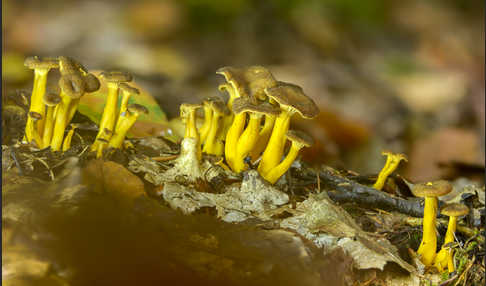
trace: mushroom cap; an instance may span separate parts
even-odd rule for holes
[[[148,114],[149,111],[148,110],[146,107],[139,104],[131,104],[127,106],[127,109],[130,113],[141,114],[141,113]]]
[[[69,57],[61,56],[58,58],[59,64],[59,68],[62,75],[71,74],[80,74],[80,69],[78,68],[75,60]]]
[[[85,86],[85,91],[89,93],[97,91],[100,87],[100,82],[98,78],[93,74],[91,73],[89,73],[84,76]]]
[[[74,99],[80,98],[84,93],[85,91],[85,82],[80,74],[64,74],[66,75],[62,75],[59,81],[59,85],[62,91],[67,95]]]
[[[266,100],[265,88],[274,87],[278,83],[269,70],[261,66],[249,66],[251,67],[243,68],[225,67],[218,69],[216,73],[224,76],[226,80],[234,85],[238,94],[243,97],[250,97],[252,100],[256,98],[262,100]]]
[[[103,72],[99,75],[103,78],[108,82],[119,83],[132,81],[133,78],[131,74],[127,72],[121,71],[110,71],[108,72]]]
[[[413,194],[417,197],[437,197],[445,195],[452,191],[452,186],[448,181],[442,180],[438,180],[438,181],[423,183],[415,184],[412,188],[411,190]]]
[[[317,106],[313,100],[306,95],[304,93],[301,87],[290,83],[280,82],[277,86],[264,89],[269,98],[274,100],[282,106],[289,108],[297,112],[304,118],[310,119],[315,117],[319,114],[319,110]]]
[[[459,203],[453,203],[445,205],[441,209],[441,214],[449,216],[459,216],[466,215],[469,213],[469,209],[466,205]]]
[[[300,145],[306,147],[310,147],[312,144],[313,146],[314,140],[310,136],[305,133],[301,131],[295,130],[289,130],[286,135],[287,139]]]
[[[45,105],[50,106],[54,106],[58,104],[61,100],[61,98],[57,93],[51,92],[46,92],[44,95],[43,100]]]
[[[126,83],[120,83],[119,88],[122,92],[124,92],[128,93],[132,95],[139,95],[140,93],[139,89],[136,88],[131,86]]]
[[[280,110],[279,108],[268,103],[256,104],[251,103],[250,101],[243,98],[236,98],[233,104],[233,111],[236,115],[242,112],[247,112],[260,115],[275,115],[279,114]]]
[[[220,98],[214,97],[216,98],[214,98],[208,102],[209,106],[212,108],[215,113],[224,114],[229,114],[229,110],[226,105],[224,101]]]
[[[39,113],[34,111],[30,111],[28,114],[28,116],[32,118],[34,121],[42,119],[42,115]]]
[[[401,153],[392,153],[394,152],[387,150],[383,150],[381,154],[385,156],[392,156],[396,157],[400,160],[404,160],[404,161],[408,162],[408,159],[406,155]]]
[[[24,61],[24,66],[25,66],[31,69],[44,69],[59,68],[59,62],[57,59],[53,58],[33,56],[29,56],[31,57],[27,57]]]

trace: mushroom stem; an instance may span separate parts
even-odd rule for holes
[[[389,152],[382,152],[382,155],[386,155],[387,159],[385,164],[383,168],[380,172],[377,180],[373,186],[373,188],[378,189],[376,190],[381,190],[385,184],[387,177],[392,173],[393,173],[398,166],[401,160],[403,160],[407,161],[407,158],[402,154],[396,154]]]
[[[65,128],[67,124],[66,123],[68,115],[69,107],[72,100],[70,96],[66,95],[62,90],[60,94],[62,99],[58,106],[59,106],[57,112],[55,119],[54,129],[51,142],[51,151],[60,151],[63,141]]]
[[[436,255],[437,242],[436,231],[436,222],[438,199],[435,197],[425,197],[424,215],[423,226],[423,235],[421,243],[417,251],[417,253],[421,255],[421,260],[426,266],[430,266],[433,262]]]
[[[135,113],[131,114],[131,113],[126,112],[119,116],[117,125],[114,134],[109,141],[109,146],[115,148],[121,148],[123,144],[126,134],[130,129],[136,121],[139,115],[139,114]]]
[[[244,161],[245,158],[253,148],[257,142],[259,135],[261,119],[262,115],[258,114],[250,113],[250,118],[247,126],[239,138],[237,144],[236,152],[236,156],[234,160],[234,171],[238,173],[242,171],[246,170],[247,166]]]
[[[265,121],[263,126],[259,134],[258,139],[258,140],[250,154],[253,162],[257,160],[260,155],[264,150],[267,145],[271,135],[274,125],[276,118],[276,116],[272,115],[265,115]]]
[[[258,172],[263,175],[267,173],[276,166],[278,165],[281,160],[283,153],[284,146],[286,141],[285,136],[289,128],[290,120],[292,114],[287,111],[282,111],[277,118],[268,143],[263,154],[258,168]]]
[[[200,142],[202,145],[205,141],[211,128],[212,124],[213,115],[213,111],[209,105],[210,104],[204,104],[203,109],[204,107],[204,123],[202,127],[200,129]]]
[[[208,154],[218,155],[216,143],[216,141],[218,133],[222,127],[222,113],[219,113],[214,110],[213,109],[213,114],[211,122],[210,130],[209,131],[202,151]]]
[[[57,105],[55,106],[47,106],[46,118],[44,127],[44,131],[42,137],[43,146],[46,147],[50,145],[54,127],[54,109],[55,109]]]
[[[29,112],[36,112],[40,114],[44,117],[45,113],[45,109],[43,99],[45,91],[47,76],[49,69],[40,69],[38,68],[34,70],[34,81],[33,88],[31,96],[31,102]],[[29,116],[26,124],[26,137],[32,139],[33,134],[27,134],[31,132],[33,123],[33,119]],[[43,121],[42,119],[37,122],[37,132],[42,135],[43,129]]]
[[[446,247],[447,244],[454,242],[454,235],[457,225],[457,216],[450,216],[447,231],[445,236],[443,245],[440,251],[438,252],[434,262],[434,266],[441,272],[447,265],[449,273],[454,271],[453,256],[453,251],[450,247]]]
[[[272,184],[274,184],[290,167],[297,157],[300,150],[303,146],[300,145],[293,142],[287,155],[283,161],[266,174],[263,174],[262,177]]]
[[[247,113],[243,112],[235,115],[233,122],[228,131],[226,135],[225,148],[224,152],[226,160],[230,168],[234,169],[234,163],[236,156],[237,145],[238,139],[243,131],[246,121],[246,114]]]
[[[107,85],[108,89],[108,93],[105,106],[103,112],[102,118],[101,119],[99,128],[102,130],[106,128],[113,131],[116,122],[118,95],[118,83],[108,82]]]
[[[71,124],[72,128],[70,129],[63,142],[62,149],[63,153],[64,152],[70,149],[71,145],[72,138],[74,134],[74,132],[77,126],[75,124]]]

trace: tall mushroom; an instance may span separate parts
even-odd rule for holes
[[[127,110],[128,102],[130,98],[130,97],[139,95],[140,91],[136,88],[131,86],[126,83],[119,83],[119,88],[122,93],[122,97],[120,107],[120,111],[119,113],[120,115]]]
[[[272,133],[259,165],[258,170],[261,175],[264,175],[280,163],[283,153],[284,146],[286,141],[285,136],[289,128],[290,120],[293,114],[297,113],[304,118],[309,119],[316,117],[320,111],[312,99],[305,95],[303,91],[299,86],[292,84],[283,82],[279,82],[277,86],[270,88],[266,88],[265,91],[268,97],[276,102],[280,105],[281,112],[275,122]]]
[[[438,181],[416,184],[411,189],[412,193],[417,197],[424,197],[425,199],[423,223],[423,235],[422,240],[417,252],[421,256],[421,260],[425,266],[429,266],[433,263],[436,253],[437,244],[436,229],[436,221],[438,202],[437,197],[445,195],[451,192],[452,188],[451,184],[443,179]]]
[[[105,134],[103,131],[105,129],[113,130],[115,126],[117,117],[119,115],[117,111],[118,99],[119,84],[124,82],[128,82],[132,81],[132,75],[126,72],[114,71],[109,72],[105,72],[101,73],[100,77],[107,82],[108,92],[105,105],[99,127],[99,132],[96,138],[104,138]],[[90,149],[93,151],[97,150],[99,145],[101,141],[96,140]],[[104,139],[108,140],[111,138],[106,138]]]
[[[42,143],[43,147],[48,147],[50,144],[54,127],[54,109],[61,101],[61,97],[57,94],[53,92],[47,92],[44,96],[44,103],[47,107],[46,118],[44,126],[44,129],[42,137]]]
[[[58,68],[59,66],[58,60],[53,58],[40,58],[36,56],[31,57],[27,57],[24,62],[24,65],[29,68],[34,70],[34,81],[29,111],[39,113],[43,119],[45,115],[45,109],[43,99],[45,92],[46,88],[47,76],[49,71],[54,68]],[[33,124],[32,118],[29,117],[27,120],[26,129],[26,137],[32,137],[28,134],[28,130],[32,130],[30,126]],[[42,136],[43,128],[44,124],[42,119],[37,122],[37,132]],[[42,142],[38,143],[42,145]]]
[[[291,141],[292,144],[288,153],[284,160],[280,163],[274,168],[267,173],[262,175],[267,181],[273,184],[289,169],[291,165],[297,157],[300,150],[305,147],[310,147],[313,143],[313,139],[305,133],[298,131],[291,130],[287,132],[287,139]]]
[[[248,114],[249,118],[248,123],[246,127],[238,139],[236,150],[236,156],[233,163],[233,170],[238,173],[242,171],[246,170],[247,166],[244,161],[245,158],[255,146],[259,138],[261,126],[261,121],[264,115],[271,115],[276,116],[279,112],[279,108],[268,103],[264,103],[257,105],[252,104],[248,102],[242,102],[245,104],[235,104],[233,107],[234,114],[238,114],[244,112]]]
[[[454,234],[456,230],[457,224],[457,218],[460,216],[467,215],[469,212],[469,208],[463,204],[457,203],[451,203],[441,208],[441,214],[449,216],[449,221],[447,230],[441,250],[437,254],[435,258],[434,265],[440,272],[447,266],[449,273],[453,272],[455,268],[453,258],[453,250],[447,245],[454,242]]]
[[[199,143],[200,138],[197,130],[196,123],[196,110],[202,107],[201,104],[195,104],[183,103],[180,107],[180,116],[185,124],[185,133],[184,138],[194,138],[198,144],[197,151],[197,156],[200,161],[202,156],[201,151],[201,146]]]
[[[226,113],[227,108],[223,101],[219,98],[215,98],[208,103],[212,111],[211,125],[205,140],[203,150],[204,153],[214,155],[221,156],[224,149],[223,142],[217,140],[220,132],[223,132],[224,127],[223,122],[223,118]]]
[[[132,104],[127,106],[127,108],[124,113],[121,114],[116,126],[114,134],[109,141],[109,146],[115,148],[121,148],[123,144],[125,136],[130,129],[134,124],[139,116],[142,114],[147,114],[148,110],[144,106],[137,104]]]
[[[51,147],[52,151],[59,151],[61,148],[64,136],[64,132],[68,122],[69,111],[71,107],[71,100],[80,98],[84,93],[85,87],[85,83],[83,79],[80,74],[74,73],[70,73],[62,76],[59,82],[59,86],[61,87],[61,102],[57,108],[58,108],[55,118],[55,122],[53,134],[51,142]]]

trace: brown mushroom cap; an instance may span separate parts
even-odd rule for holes
[[[59,68],[59,63],[57,59],[53,58],[41,58],[37,56],[30,56],[32,57],[27,57],[24,61],[24,66],[25,66],[31,69],[44,69]]]
[[[32,111],[28,113],[28,116],[32,118],[35,121],[42,119],[42,115],[40,113],[33,111]]]
[[[124,92],[128,93],[132,95],[139,95],[140,93],[139,89],[136,88],[131,86],[126,83],[120,83],[119,88],[122,92]]]
[[[286,135],[287,139],[300,145],[306,147],[310,147],[314,142],[312,138],[312,137],[301,131],[295,130],[289,130]]]
[[[103,78],[108,82],[118,83],[127,82],[131,82],[133,78],[131,74],[127,72],[119,71],[112,71],[108,72],[103,72],[99,75]]]
[[[452,186],[448,181],[442,180],[438,180],[438,181],[416,184],[413,186],[411,190],[413,194],[417,197],[437,197],[445,195],[451,192],[452,190]]]
[[[54,106],[58,104],[61,100],[61,98],[57,93],[51,92],[46,92],[44,95],[43,100],[45,105],[46,104],[48,106]]]
[[[319,114],[319,110],[317,106],[312,99],[305,95],[301,87],[293,84],[283,82],[279,82],[277,86],[264,89],[269,98],[274,99],[278,104],[285,109],[288,108],[297,112],[304,118],[310,119],[315,117]]]
[[[62,76],[61,77],[59,81],[59,85],[62,91],[67,95],[74,99],[79,98],[84,94],[85,90],[85,83],[81,75],[77,74],[66,74]]]
[[[100,82],[98,78],[93,74],[91,73],[89,73],[84,76],[85,86],[85,91],[89,93],[97,91],[100,87]]]
[[[131,104],[129,105],[128,105],[127,109],[130,113],[141,114],[141,113],[148,114],[148,112],[149,112],[147,108],[139,104]]]
[[[247,112],[259,115],[275,115],[279,114],[280,110],[279,108],[268,103],[257,104],[253,104],[247,100],[240,100],[240,98],[236,99],[233,105],[233,111],[236,115],[242,112]]]
[[[58,60],[59,62],[59,68],[62,75],[73,74],[81,74],[80,70],[79,69],[76,64],[76,61],[70,57],[60,56]]]
[[[247,68],[243,68],[225,67],[218,69],[216,73],[224,76],[227,82],[232,83],[236,88],[237,93],[242,97],[250,97],[252,101],[255,99],[266,100],[266,95],[263,89],[276,86],[277,82],[269,70],[261,66],[251,66]]]
[[[453,203],[445,205],[441,209],[441,214],[449,216],[459,216],[466,215],[469,213],[469,209],[466,205],[458,203]]]

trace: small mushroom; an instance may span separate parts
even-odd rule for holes
[[[103,131],[106,128],[110,130],[113,130],[116,124],[117,117],[119,114],[117,111],[119,86],[121,83],[128,82],[132,81],[132,75],[126,72],[114,71],[110,72],[102,72],[100,76],[103,80],[107,82],[108,92],[101,120],[100,121],[100,130],[96,138],[104,138]],[[96,140],[92,146],[90,150],[94,151],[98,149],[98,145],[100,141]],[[105,139],[109,140],[109,138],[105,138]]]
[[[377,180],[373,186],[374,189],[380,190],[382,189],[385,183],[388,176],[393,173],[398,166],[401,160],[408,161],[406,156],[403,154],[396,154],[389,151],[383,151],[382,154],[388,157],[384,166],[380,172]]]
[[[440,272],[447,266],[449,274],[455,270],[453,258],[453,249],[447,245],[454,242],[454,234],[456,230],[457,222],[457,218],[460,216],[467,215],[469,212],[469,208],[463,204],[457,203],[451,203],[441,208],[441,214],[449,216],[449,221],[447,230],[441,250],[438,253],[435,258],[434,265]]]
[[[214,100],[212,100],[209,104],[212,110],[213,115],[212,116],[211,125],[206,139],[204,143],[203,151],[207,154],[215,155],[219,156],[223,155],[224,147],[224,143],[220,140],[218,138],[219,133],[223,132],[224,127],[223,120],[224,115],[228,112],[227,108],[224,102],[218,98]]]
[[[288,153],[284,160],[280,163],[274,168],[266,174],[263,174],[263,178],[264,178],[269,182],[273,184],[288,170],[297,157],[300,150],[305,147],[310,147],[313,143],[313,139],[305,133],[298,131],[291,130],[287,132],[287,139],[291,141],[292,144]]]
[[[53,58],[42,58],[35,56],[31,57],[27,57],[24,62],[24,65],[29,68],[34,70],[34,81],[33,88],[31,96],[31,101],[29,111],[36,112],[40,114],[43,118],[45,115],[45,109],[43,99],[46,89],[47,76],[49,71],[54,68],[58,68],[59,66],[58,60]],[[37,132],[42,135],[44,123],[42,119],[37,122]],[[32,119],[28,118],[27,120],[26,129],[25,129],[27,134],[28,130],[32,128],[29,126],[33,124]],[[43,142],[37,142],[40,144]]]
[[[55,122],[53,134],[51,142],[51,147],[52,151],[60,151],[62,146],[64,136],[64,132],[66,127],[69,122],[69,113],[71,106],[72,101],[80,98],[84,94],[85,88],[85,83],[82,77],[79,73],[69,73],[62,76],[59,81],[59,85],[61,89],[61,101],[58,106],[55,118]]]
[[[127,133],[134,124],[139,116],[142,114],[147,114],[148,110],[144,106],[137,104],[131,104],[127,106],[127,110],[121,115],[117,123],[115,131],[113,135],[109,141],[109,146],[115,148],[121,148],[123,144],[125,137]]]
[[[82,76],[85,83],[85,93],[91,93],[97,91],[100,87],[100,83],[97,77],[90,73],[88,73]],[[72,100],[71,104],[69,109],[67,122],[69,123],[71,121],[75,114],[79,105],[80,99],[81,98],[77,98]]]
[[[119,88],[121,90],[122,94],[122,98],[120,108],[120,115],[124,112],[126,111],[128,104],[128,100],[129,100],[131,96],[135,96],[140,94],[140,91],[136,88],[131,86],[126,83],[120,83]]]
[[[72,138],[74,134],[75,129],[79,126],[79,124],[73,123],[72,125],[71,123],[71,128],[68,132],[63,142],[62,149],[63,153],[71,148],[71,144]]]
[[[254,162],[260,157],[260,156],[265,149],[267,145],[271,135],[277,115],[273,114],[265,114],[265,117],[263,126],[260,131],[258,138],[258,140],[254,147],[251,151],[250,154],[253,163]]]
[[[40,135],[37,130],[37,126],[38,122],[42,119],[42,115],[39,113],[34,111],[30,111],[27,116],[31,119],[32,123],[33,124],[29,127],[29,131],[25,134],[29,134],[33,137],[29,138],[27,138],[28,142],[32,143],[33,140],[39,149],[42,148],[42,139]]]
[[[43,147],[46,147],[50,145],[51,140],[54,127],[54,110],[57,105],[61,102],[61,98],[57,93],[51,92],[49,92],[44,95],[44,103],[47,107],[46,118],[44,126],[44,129],[42,137],[42,143]]]
[[[234,106],[234,113],[238,114],[242,112],[246,112],[249,116],[249,120],[247,126],[242,133],[238,139],[236,151],[236,156],[234,162],[234,171],[238,173],[248,168],[244,161],[245,158],[255,146],[259,138],[261,121],[263,116],[270,114],[276,116],[279,112],[279,108],[267,103],[256,105],[251,104],[248,102],[247,104]]]
[[[231,169],[234,169],[234,163],[236,159],[237,150],[237,146],[238,140],[242,133],[245,127],[247,115],[245,111],[235,115],[232,123],[226,134],[225,140],[224,153],[226,160],[227,164],[229,165]],[[241,104],[243,106],[249,103],[247,98],[236,98],[233,104],[233,107],[238,109]]]
[[[293,114],[297,113],[304,118],[309,119],[313,118],[318,115],[319,110],[313,100],[307,96],[299,86],[292,84],[283,82],[279,82],[277,86],[270,88],[266,88],[265,91],[269,98],[275,100],[280,106],[281,111],[276,120],[269,140],[257,170],[263,176],[280,163],[283,153],[285,141],[285,136],[288,130],[291,118]]]
[[[200,138],[200,142],[202,145],[205,141],[208,135],[210,129],[213,116],[213,110],[210,102],[216,100],[216,98],[211,97],[204,100],[203,101],[204,118],[204,122],[203,124],[199,130]]]
[[[422,240],[417,252],[421,256],[421,260],[424,265],[429,266],[432,264],[436,255],[437,240],[436,233],[436,221],[438,202],[437,197],[445,195],[451,192],[452,188],[451,184],[444,180],[440,180],[432,182],[416,184],[411,189],[412,193],[417,197],[424,197],[425,199],[423,223],[423,235]]]

